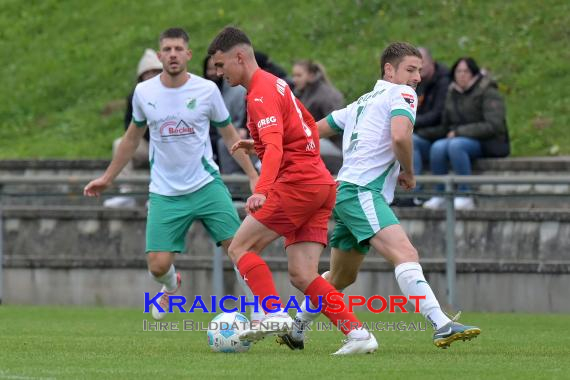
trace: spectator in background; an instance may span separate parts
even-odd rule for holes
[[[294,63],[292,70],[295,94],[300,101],[304,104],[315,120],[320,120],[326,117],[333,111],[344,107],[344,97],[331,83],[327,76],[324,68],[320,63],[309,60],[301,60]]]
[[[506,122],[506,113],[504,100],[497,88],[496,83],[487,76],[482,75],[478,66],[474,59],[469,57],[464,57],[457,60],[451,70],[453,74],[453,80],[449,88],[442,118],[442,126],[447,136],[434,142],[430,150],[430,165],[432,173],[436,175],[444,175],[448,173],[449,162],[456,175],[471,175],[471,161],[481,157],[506,157],[510,152],[508,133]],[[454,205],[456,209],[473,209],[475,205],[472,197],[463,196],[454,198]],[[443,197],[434,197],[424,203],[424,207],[432,209],[442,208],[444,201]],[[469,187],[464,184],[459,184],[459,191],[469,191]],[[443,186],[439,185],[438,189],[443,191]]]
[[[161,73],[163,69],[162,63],[159,60],[155,51],[151,49],[146,49],[137,66],[137,79],[136,84],[147,80]],[[147,168],[149,160],[149,132],[147,130],[136,151],[131,161],[122,170],[119,178],[125,178],[132,174],[134,168]],[[104,206],[112,208],[123,207],[135,207],[136,203],[135,198],[123,195],[111,198],[104,201]],[[132,108],[133,89],[127,98],[127,105],[124,120],[124,128],[127,130],[131,122],[133,109]],[[123,137],[119,137],[113,143],[113,157],[115,157],[119,145]],[[123,185],[118,189],[122,193],[128,193],[132,190],[128,185]]]
[[[246,94],[246,89],[242,86],[231,87],[222,77],[218,77],[210,56],[208,56],[204,59],[203,66],[204,78],[211,80],[216,83],[221,93],[232,119],[232,121],[238,132],[242,140],[248,137],[248,132],[245,124],[246,116],[245,98]],[[214,158],[219,167],[222,174],[244,173],[242,169],[232,157],[227,148],[221,139],[216,128],[210,128],[210,136],[214,153]],[[280,66],[271,61],[268,55],[262,52],[256,51],[254,54],[258,64],[263,70],[267,71],[280,78],[286,80],[291,86],[292,82],[287,75],[286,71]],[[257,169],[260,170],[259,161],[256,157],[253,160]]]
[[[423,57],[422,61],[421,82],[416,90],[418,98],[418,106],[416,122],[414,128],[413,140],[414,144],[414,172],[416,175],[421,174],[424,162],[428,162],[430,147],[435,140],[445,137],[446,133],[442,126],[441,121],[448,89],[450,82],[450,73],[448,68],[444,65],[438,62],[434,61],[428,49],[421,47],[419,49]]]
[[[241,140],[247,138],[247,129],[245,125],[246,114],[245,103],[246,89],[241,86],[231,87],[223,77],[216,76],[216,69],[210,56],[206,56],[203,62],[203,77],[215,82],[220,91],[225,104],[229,112],[234,126],[238,132]],[[236,161],[232,157],[220,136],[216,127],[210,127],[210,136],[215,160],[219,166],[222,174],[243,173]]]
[[[321,120],[326,117],[333,111],[343,108],[345,104],[343,95],[332,85],[326,74],[325,68],[319,63],[311,60],[302,60],[295,62],[292,69],[295,95],[305,106],[315,120]],[[329,171],[337,173],[342,163],[342,135],[336,135],[330,141],[327,139],[321,139],[321,153]],[[338,158],[337,166],[333,164],[334,158]]]
[[[450,73],[448,68],[444,65],[433,60],[431,53],[427,48],[423,47],[418,48],[422,56],[421,82],[416,89],[418,100],[417,116],[414,128],[413,139],[414,153],[413,151],[414,165],[414,174],[418,175],[422,173],[424,164],[429,162],[430,147],[435,140],[445,137],[446,133],[441,124],[441,118],[450,81]],[[394,204],[401,207],[419,206],[423,202],[418,198],[397,198]],[[415,191],[421,190],[421,185],[416,185]]]
[[[259,51],[255,51],[254,54],[256,61],[261,69],[266,71],[286,81],[292,90],[294,85],[292,79],[288,75],[286,71],[280,66],[272,61],[268,55],[264,53]]]

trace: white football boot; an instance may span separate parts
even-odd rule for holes
[[[180,273],[176,273],[177,288],[173,291],[169,293],[164,285],[161,290],[164,294],[159,298],[158,302],[164,311],[165,312],[161,312],[152,304],[152,316],[155,320],[159,320],[163,319],[167,312],[169,308],[169,296],[177,293],[180,288],[181,284],[181,278]]]
[[[343,346],[331,355],[347,355],[358,354],[373,353],[378,349],[378,345],[377,341],[373,335],[369,331],[367,337],[363,338],[358,338],[351,336],[357,330],[353,330],[347,335],[347,339],[343,340]]]

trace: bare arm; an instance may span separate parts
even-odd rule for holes
[[[133,156],[138,146],[146,131],[146,127],[138,127],[132,122],[124,135],[117,149],[117,151],[110,164],[102,176],[90,182],[84,189],[84,195],[89,196],[99,196],[113,181]]]
[[[317,125],[319,133],[319,137],[321,138],[325,137],[330,137],[335,135],[338,134],[338,131],[332,128],[327,120],[327,118],[324,118],[317,122]]]
[[[399,184],[405,189],[410,189],[415,187],[415,182],[413,170],[413,139],[412,141],[413,125],[409,118],[405,116],[395,116],[391,118],[391,128],[392,146],[394,153],[402,168],[402,173],[399,178]]]

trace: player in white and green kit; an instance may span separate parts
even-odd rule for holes
[[[183,29],[173,28],[161,33],[159,57],[164,69],[160,75],[138,84],[133,95],[133,120],[122,141],[115,157],[103,175],[87,184],[83,193],[88,196],[97,196],[109,186],[134,153],[148,126],[150,133],[149,161],[150,167],[149,203],[146,236],[146,249],[149,272],[156,281],[163,285],[162,291],[165,293],[159,302],[163,309],[168,310],[169,296],[177,291],[180,285],[180,277],[173,265],[175,254],[183,252],[185,245],[185,237],[193,221],[200,220],[216,243],[223,246],[226,250],[240,225],[240,221],[228,190],[221,180],[217,166],[214,162],[209,134],[210,125],[216,126],[228,148],[240,139],[231,122],[231,118],[215,83],[187,72],[186,68],[192,54],[188,47],[188,35]],[[249,158],[242,150],[233,155],[250,179],[251,189],[255,187],[258,176]],[[153,307],[152,314],[155,319],[160,319],[165,315]]]
[[[394,265],[396,279],[404,296],[426,296],[425,300],[420,301],[420,311],[432,324],[435,330],[434,344],[445,349],[455,340],[472,338],[480,334],[480,329],[472,326],[465,326],[449,319],[442,310],[431,288],[424,277],[417,253],[390,207],[397,183],[407,190],[415,187],[412,159],[412,134],[417,105],[417,97],[414,89],[420,81],[420,69],[422,65],[422,56],[416,48],[406,43],[393,43],[386,48],[381,57],[382,80],[378,80],[373,89],[345,108],[334,112],[318,123],[320,136],[325,137],[338,133],[343,134],[343,165],[337,178],[339,182],[335,207],[333,213],[336,223],[330,243],[332,248],[330,271],[322,275],[336,288],[342,290],[355,281],[359,267],[371,245]],[[281,341],[293,349],[301,349],[305,346],[303,326],[315,319],[318,314],[307,313],[305,303],[296,318],[299,329],[281,337]]]

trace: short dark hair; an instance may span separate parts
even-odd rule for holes
[[[478,76],[476,75],[480,74],[480,69],[478,65],[475,60],[471,57],[461,57],[454,63],[452,67],[450,72],[453,80],[455,76],[455,71],[458,65],[463,61],[465,62],[469,70],[473,76]]]
[[[241,44],[245,44],[251,46],[251,42],[245,33],[241,30],[235,27],[229,26],[223,29],[214,39],[209,46],[208,51],[208,55],[214,55],[218,50],[224,53],[230,50],[234,47]]]
[[[383,52],[381,58],[381,76],[384,77],[385,72],[384,67],[386,63],[390,63],[392,65],[396,68],[406,56],[414,56],[422,59],[422,55],[416,47],[408,43],[404,42],[394,42],[389,45]]]
[[[164,39],[168,38],[169,39],[177,39],[179,38],[184,40],[187,45],[189,42],[189,36],[186,31],[182,28],[178,27],[173,27],[175,28],[170,28],[163,31],[160,35],[159,40],[159,44]]]

